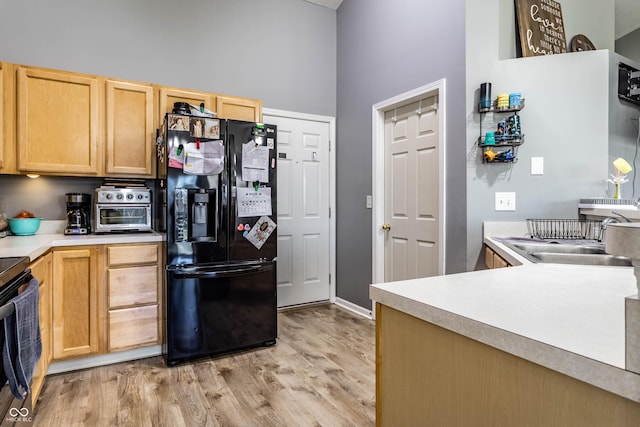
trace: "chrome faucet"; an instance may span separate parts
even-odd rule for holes
[[[614,217],[608,217],[603,220],[601,224],[601,228],[602,230],[606,230],[607,226],[612,223],[619,223],[621,222],[618,218]],[[615,211],[611,211],[611,213],[620,217],[625,220],[626,223],[632,222],[627,217],[620,213]]]
[[[606,217],[601,223],[601,228],[603,231],[607,229],[607,226],[611,223],[618,223],[620,222],[617,218],[613,217]]]

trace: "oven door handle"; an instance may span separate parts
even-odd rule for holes
[[[238,268],[231,266],[228,268],[218,266],[214,268],[210,267],[194,267],[168,266],[167,269],[173,276],[180,279],[193,278],[199,279],[220,278],[224,278],[240,276],[264,272],[266,271],[273,270],[273,266],[272,262],[267,264],[245,266]]]

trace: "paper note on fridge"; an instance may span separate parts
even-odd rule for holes
[[[219,140],[215,141],[207,141],[196,143],[189,143],[184,146],[184,161],[183,170],[185,174],[200,175],[215,175],[221,173],[224,169],[224,151],[222,141]]]
[[[262,216],[250,230],[245,237],[249,241],[259,250],[276,228],[276,223],[267,216]]]
[[[247,217],[268,216],[272,215],[271,192],[271,188],[267,187],[259,188],[256,190],[253,188],[239,187],[237,190],[237,195],[238,217]]]
[[[252,141],[242,145],[242,180],[245,181],[253,182],[257,181],[265,183],[269,182],[269,149],[266,147],[261,145],[257,145]]]

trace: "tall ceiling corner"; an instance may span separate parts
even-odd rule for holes
[[[336,10],[339,7],[343,0],[304,0],[306,1],[323,6],[329,8]]]

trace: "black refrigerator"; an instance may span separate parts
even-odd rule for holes
[[[160,222],[166,224],[165,334],[163,352],[167,364],[171,366],[191,359],[222,354],[248,348],[276,344],[277,334],[276,258],[277,254],[276,215],[276,126],[258,123],[174,114],[167,114],[158,139],[158,157]]]

